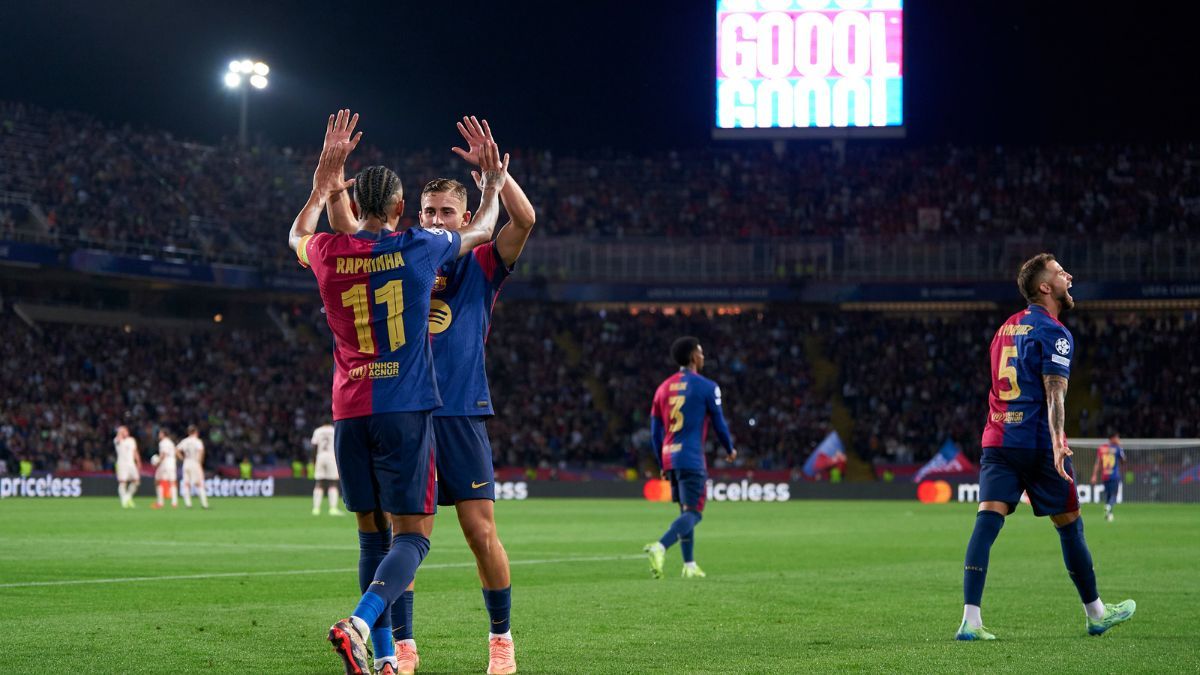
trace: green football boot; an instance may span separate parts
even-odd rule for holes
[[[644,546],[643,551],[648,554],[650,566],[650,570],[653,578],[660,579],[663,577],[663,572],[665,553],[666,550],[660,542],[653,542]]]
[[[971,628],[965,619],[960,626],[955,637],[956,640],[964,641],[987,640],[995,640],[996,636],[988,631],[982,626],[975,628]]]
[[[693,578],[703,578],[707,576],[697,564],[693,566],[683,565],[681,576],[686,579]]]
[[[1131,599],[1115,604],[1105,604],[1105,614],[1100,620],[1093,620],[1089,617],[1087,621],[1087,630],[1089,635],[1101,635],[1111,628],[1132,618],[1136,610],[1136,602]]]

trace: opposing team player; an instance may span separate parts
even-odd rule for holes
[[[1103,482],[1106,501],[1105,510],[1105,518],[1108,523],[1114,520],[1113,512],[1122,482],[1122,472],[1125,462],[1125,454],[1120,444],[1119,434],[1113,433],[1110,437],[1108,443],[1100,445],[1097,449],[1097,454],[1091,477],[1090,483],[1095,486],[1098,476]]]
[[[135,508],[133,499],[140,483],[141,458],[137,448],[137,442],[130,434],[128,428],[123,425],[118,427],[114,440],[114,445],[116,452],[115,472],[118,483],[118,491],[122,508]]]
[[[155,478],[156,492],[156,502],[152,505],[151,509],[160,509],[164,507],[164,496],[169,493],[172,508],[178,508],[178,465],[177,461],[178,453],[176,445],[165,428],[158,431],[158,452],[153,459],[157,466]]]
[[[1044,252],[1023,263],[1018,275],[1018,287],[1030,306],[1012,316],[995,332],[990,351],[992,380],[988,420],[983,433],[980,484],[980,504],[966,554],[964,572],[964,615],[956,637],[960,640],[992,640],[996,637],[983,627],[980,607],[991,549],[1007,516],[1016,509],[1023,491],[1028,493],[1035,516],[1049,516],[1059,533],[1064,561],[1085,608],[1087,633],[1097,636],[1132,617],[1137,607],[1133,600],[1107,605],[1100,600],[1091,556],[1085,538],[1065,430],[1065,399],[1074,351],[1073,336],[1058,318],[1075,305],[1069,291],[1073,278],[1052,255]]]
[[[482,199],[472,224],[460,232],[418,228],[394,232],[405,205],[399,178],[384,166],[367,167],[351,181],[342,180],[345,158],[362,137],[353,132],[358,117],[342,110],[330,119],[310,198],[293,223],[288,239],[302,265],[313,269],[335,341],[333,399],[336,456],[347,508],[356,514],[360,535],[360,587],[364,592],[351,616],[332,625],[327,636],[350,674],[370,673],[368,633],[375,648],[375,667],[384,673],[396,672],[389,607],[411,582],[428,549],[436,502],[431,411],[442,404],[433,372],[428,326],[430,297],[437,269],[490,240],[498,214],[497,196],[505,180],[508,158],[501,159],[494,143],[486,143],[481,154]],[[360,227],[355,235],[315,233],[321,213],[331,195],[353,186]],[[388,520],[395,535],[388,547]]]
[[[199,429],[194,425],[189,425],[188,430],[188,436],[179,442],[178,449],[183,458],[183,481],[181,487],[186,508],[191,508],[192,504],[191,499],[193,490],[198,496],[203,509],[209,509],[204,481],[203,463],[204,459],[204,446],[199,437]]]
[[[314,463],[315,467],[314,474],[315,484],[313,494],[313,507],[312,512],[314,516],[319,515],[324,493],[328,490],[329,506],[329,515],[334,516],[345,515],[338,506],[339,496],[338,482],[339,478],[334,451],[335,431],[332,424],[325,424],[314,429],[311,441],[315,455]]]
[[[737,454],[723,414],[720,386],[699,374],[704,364],[704,351],[696,337],[681,337],[671,347],[671,357],[679,366],[679,371],[662,382],[654,394],[650,416],[653,448],[663,476],[670,481],[672,500],[680,504],[680,514],[660,539],[643,547],[649,558],[653,578],[662,578],[666,550],[676,542],[680,543],[683,561],[682,576],[686,578],[700,578],[706,576],[694,560],[694,530],[701,520],[706,499],[707,469],[704,447],[709,420],[716,431],[719,443],[726,449],[728,461],[733,461]]]

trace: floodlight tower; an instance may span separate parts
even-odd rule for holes
[[[248,104],[249,88],[261,90],[267,88],[270,69],[266,63],[259,61],[255,62],[248,59],[230,61],[228,69],[224,76],[224,82],[227,88],[239,90],[241,95],[238,143],[242,147],[247,146]]]

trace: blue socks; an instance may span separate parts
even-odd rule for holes
[[[693,529],[685,534],[681,535],[679,539],[683,561],[686,563],[690,562],[694,562],[694,542],[695,530]]]
[[[984,587],[991,548],[1004,524],[1004,517],[993,511],[979,511],[977,515],[973,532],[968,544],[965,561],[963,586],[964,592],[964,604],[969,605],[980,606]]]
[[[382,532],[359,532],[360,548],[359,573],[360,591],[365,593],[375,576],[379,565],[386,556],[389,550],[390,531]],[[391,640],[391,631],[390,622],[384,611],[374,623],[371,630],[371,638],[376,658],[394,655],[394,645]],[[355,615],[362,617],[356,608]]]
[[[428,539],[418,533],[402,533],[393,538],[391,547],[385,558],[379,563],[373,580],[369,585],[353,614],[372,626],[376,626],[376,622],[382,619],[388,630],[387,644],[391,644],[391,627],[390,614],[385,610],[401,596],[415,577],[416,570],[427,553],[430,545]]]
[[[1068,525],[1058,528],[1065,565],[1078,591],[1081,600],[1085,605],[1095,601],[1099,598],[1092,558],[1085,540],[1082,517]]]
[[[383,532],[359,532],[360,549],[359,568],[359,578],[360,592],[365,593],[370,584],[374,579],[378,567],[389,551],[390,531]]]
[[[500,590],[493,590],[483,589],[484,603],[490,618],[489,633],[500,635],[510,632],[511,586]]]
[[[407,590],[393,603],[391,612],[392,624],[392,636],[395,641],[413,639],[413,613],[414,591]]]
[[[661,545],[665,548],[669,548],[682,536],[690,533],[703,517],[700,514],[693,511],[683,511],[678,518],[674,521],[660,540]]]

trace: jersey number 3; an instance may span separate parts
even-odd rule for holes
[[[366,284],[356,284],[341,294],[343,307],[352,308],[354,315],[354,323],[358,340],[358,351],[367,354],[376,354],[371,325],[371,307],[368,301],[368,289]],[[390,351],[394,351],[405,344],[406,340],[402,318],[403,302],[402,280],[391,280],[375,291],[374,298],[376,304],[384,304],[387,308],[387,329]]]
[[[1008,381],[1009,385],[1008,390],[998,390],[998,398],[1003,401],[1010,401],[1016,399],[1021,395],[1021,391],[1018,382],[1016,366],[1010,365],[1009,360],[1017,357],[1018,353],[1017,347],[1013,346],[1007,346],[1002,348],[999,366],[997,374],[999,378]]]
[[[677,432],[682,429],[684,422],[684,417],[682,411],[686,396],[678,395],[667,398],[671,407],[670,416],[670,425],[669,430],[673,433]]]

